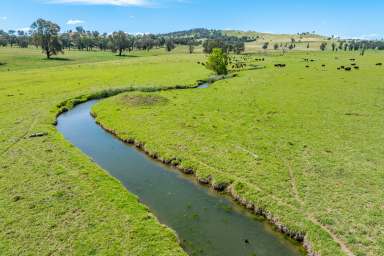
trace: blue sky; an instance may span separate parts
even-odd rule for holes
[[[279,33],[293,33],[311,31],[326,35],[334,35],[348,37],[384,38],[384,0],[367,0],[363,1],[353,0],[320,0],[316,1],[280,0],[269,1],[249,0],[0,0],[0,29],[6,30],[27,28],[36,19],[40,17],[51,20],[59,24],[63,30],[73,29],[80,24],[87,30],[97,30],[110,33],[116,30],[121,30],[132,33],[153,33],[166,32],[201,27],[223,29],[235,29]]]

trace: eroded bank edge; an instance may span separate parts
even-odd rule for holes
[[[270,211],[262,207],[259,207],[254,203],[239,195],[230,182],[216,182],[212,176],[206,177],[199,177],[193,168],[186,168],[179,164],[172,164],[174,159],[166,159],[150,151],[145,148],[145,143],[138,141],[133,138],[125,139],[121,138],[117,132],[112,129],[107,127],[98,121],[95,121],[99,126],[122,141],[130,145],[132,145],[153,159],[171,167],[175,168],[187,175],[192,175],[198,183],[209,187],[218,192],[224,193],[230,196],[237,203],[258,216],[262,216],[264,218],[280,232],[303,245],[304,248],[309,256],[320,256],[320,253],[316,252],[311,241],[307,237],[305,232],[292,229],[280,222],[278,217],[274,216]],[[217,76],[204,80],[198,80],[196,84],[192,85],[183,85],[156,87],[131,86],[127,87],[106,89],[95,93],[87,94],[72,98],[62,102],[56,106],[56,118],[52,125],[57,125],[57,117],[66,112],[81,104],[91,100],[103,99],[127,92],[132,92],[136,91],[141,92],[155,92],[173,90],[194,89],[205,83],[213,83],[220,80],[236,77],[237,73],[225,76]],[[93,112],[90,114],[96,119],[97,115]],[[177,235],[176,231],[172,230]]]

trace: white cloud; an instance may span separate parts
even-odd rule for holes
[[[0,20],[4,20],[3,21],[7,20],[7,17],[5,16],[0,16]]]
[[[66,3],[81,4],[100,5],[106,5],[125,6],[148,6],[149,2],[146,0],[48,0],[48,3]]]
[[[76,25],[86,23],[82,20],[76,19],[72,19],[68,20],[66,24],[69,25]]]

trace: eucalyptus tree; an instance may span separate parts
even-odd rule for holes
[[[336,49],[336,43],[334,42],[332,42],[331,47],[332,47],[332,51],[335,51]]]
[[[274,45],[274,50],[278,50],[279,46],[278,42],[277,44],[276,42]]]
[[[320,45],[320,49],[321,51],[325,51],[327,46],[327,43],[326,42],[322,42]]]
[[[14,30],[9,30],[8,33],[8,43],[9,43],[12,48],[13,46],[13,45],[17,43],[16,31]]]
[[[8,33],[4,32],[6,31],[0,30],[0,46],[4,46],[3,47],[7,46],[9,41],[9,37]]]
[[[32,31],[32,35],[35,41],[42,49],[48,59],[50,59],[52,55],[56,55],[59,53],[63,53],[63,47],[61,42],[59,38],[60,27],[56,24],[50,21],[42,19],[37,19],[31,26]]]
[[[118,56],[122,56],[123,51],[130,48],[130,40],[125,32],[121,31],[117,31],[119,32],[114,32],[110,37],[112,44],[112,51],[114,52],[118,52]]]
[[[165,43],[166,47],[166,51],[170,52],[171,51],[175,48],[176,48],[176,46],[172,38],[168,39],[167,39]]]

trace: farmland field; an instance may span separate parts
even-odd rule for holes
[[[383,68],[375,64],[383,60],[384,54],[371,51],[364,56],[351,53],[310,53],[296,52],[281,56],[267,56],[264,63],[267,68],[240,72],[238,77],[214,83],[207,89],[150,93],[126,93],[103,101],[93,108],[99,122],[113,131],[124,140],[132,139],[145,144],[144,148],[151,154],[166,159],[171,159],[181,168],[194,170],[198,178],[209,180],[213,184],[226,184],[240,196],[271,213],[279,223],[283,223],[291,230],[304,232],[313,249],[323,255],[381,255],[384,250],[383,230],[384,222],[383,186],[384,122],[383,106],[384,99]],[[337,67],[351,65],[360,67],[348,72]],[[274,68],[275,63],[286,63],[286,68]],[[307,64],[304,58],[316,60]]]
[[[233,57],[257,64],[257,68],[238,71],[236,77],[218,81],[206,89],[176,90],[149,93],[139,92],[124,93],[101,101],[93,109],[98,121],[115,132],[123,139],[133,139],[145,144],[145,150],[161,158],[172,159],[172,164],[193,170],[198,178],[209,181],[213,185],[225,185],[235,194],[270,214],[274,222],[285,226],[290,230],[305,234],[305,243],[322,255],[381,255],[384,251],[384,194],[383,189],[384,101],[383,67],[375,64],[383,61],[384,53],[368,50],[364,57],[355,52],[292,51],[283,55],[278,51],[254,51],[248,44],[246,54]],[[193,86],[199,80],[207,78],[213,74],[200,64],[207,58],[198,48],[195,54],[187,54],[187,47],[178,47],[171,53],[166,53],[163,48],[149,51],[135,51],[120,58],[109,52],[95,51],[68,51],[57,59],[45,60],[38,49],[7,48],[0,48],[0,76],[0,253],[6,255],[121,255],[185,255],[173,231],[161,225],[139,200],[59,134],[54,125],[59,109],[58,105],[66,100],[118,88],[157,88],[181,85]],[[352,67],[352,62],[360,68],[347,71],[337,68],[343,65]],[[274,64],[287,64],[283,69]]]
[[[185,255],[173,232],[161,225],[145,207],[117,181],[66,141],[56,130],[54,123],[58,110],[57,105],[65,100],[111,88],[122,88],[132,86],[153,87],[195,84],[196,80],[206,78],[209,72],[194,63],[203,56],[190,56],[177,54],[147,57],[126,57],[118,58],[110,53],[69,51],[63,56],[69,60],[44,60],[40,50],[11,48],[0,48],[0,59],[8,64],[0,67],[0,149],[0,255],[116,255],[129,253],[131,255]],[[38,133],[49,134],[42,137],[29,137]]]

